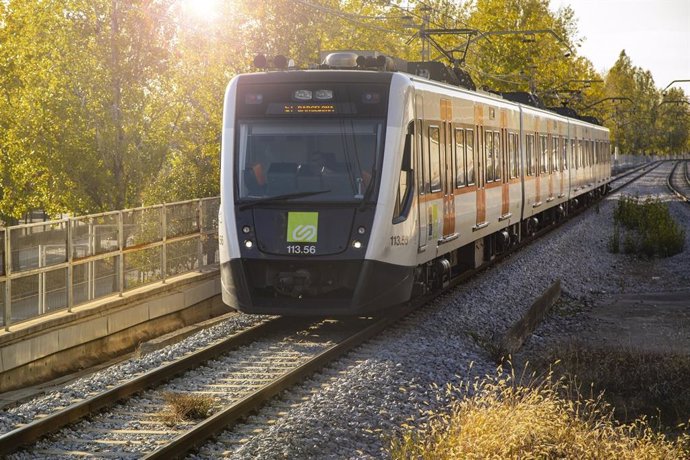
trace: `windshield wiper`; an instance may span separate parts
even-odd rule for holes
[[[374,177],[376,177],[376,169],[373,167],[371,173],[372,177],[365,191],[361,201],[359,207],[358,207],[360,211],[364,209],[369,202],[372,193],[374,188]]]
[[[244,203],[239,206],[239,210],[243,210],[260,204],[275,203],[305,197],[326,193],[330,192],[332,190],[328,189],[329,190],[308,191],[285,194],[262,198],[249,202]]]

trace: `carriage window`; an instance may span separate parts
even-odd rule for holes
[[[424,193],[428,193],[430,190],[430,167],[429,160],[428,133],[423,135],[422,144],[422,150],[421,154],[422,160],[422,179],[423,187],[422,189]],[[423,131],[420,124],[420,131],[424,132]]]
[[[485,144],[484,148],[485,152],[485,182],[492,182],[494,179],[494,156],[493,133],[490,131],[485,131]]]
[[[556,171],[562,170],[562,164],[559,164],[560,143],[560,139],[557,137],[553,137],[552,156],[552,160],[553,170]]]
[[[591,141],[587,140],[586,139],[585,143],[586,161],[585,159],[587,167],[592,165],[591,154]]]
[[[468,128],[465,132],[466,147],[465,154],[467,177],[467,184],[472,186],[475,182],[474,155],[474,130]]]
[[[456,187],[462,187],[466,185],[465,166],[465,131],[462,129],[455,129],[455,162],[456,166],[455,183]]]
[[[440,144],[440,128],[436,126],[429,126],[429,155],[430,175],[431,191],[433,192],[441,190]]]
[[[494,143],[493,141],[494,149],[494,179],[498,181],[501,179],[502,173],[502,155],[503,151],[501,139],[501,135],[498,131],[493,133]]]
[[[413,179],[413,172],[412,162],[414,147],[414,123],[412,120],[408,125],[405,141],[401,168],[395,204],[393,222],[394,224],[402,222],[407,219],[411,206],[413,189],[412,185]]]
[[[547,137],[543,135],[540,135],[540,170],[542,174],[547,173]]]
[[[562,154],[563,166],[563,170],[567,170],[568,168],[568,157],[567,153],[568,153],[569,140],[567,139],[563,139],[563,147]]]
[[[531,134],[526,136],[526,164],[527,162],[526,174],[529,176],[534,176],[536,173],[536,169],[534,159],[534,135]]]
[[[517,136],[513,133],[509,133],[508,143],[509,169],[509,174],[510,178],[514,178],[518,177],[517,144]]]

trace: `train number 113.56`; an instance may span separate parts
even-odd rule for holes
[[[404,246],[408,245],[409,241],[408,236],[404,235],[395,235],[390,237],[391,246]]]
[[[305,246],[297,245],[288,245],[287,250],[288,254],[301,254],[312,255],[316,254],[316,245],[303,245]]]

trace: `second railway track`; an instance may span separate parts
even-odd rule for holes
[[[669,188],[678,198],[686,203],[690,203],[690,181],[688,169],[690,161],[686,160],[684,161],[678,161],[674,166],[668,178],[668,182],[667,184]]]

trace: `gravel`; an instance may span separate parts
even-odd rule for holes
[[[496,334],[505,332],[557,278],[561,280],[562,297],[590,306],[605,295],[621,292],[644,292],[673,289],[690,285],[690,250],[669,258],[642,264],[633,257],[608,252],[613,209],[619,194],[614,194],[573,220],[479,276],[452,290],[307,381],[286,392],[237,430],[227,432],[192,456],[196,458],[217,458],[222,455],[240,459],[277,458],[385,458],[389,439],[399,433],[401,426],[424,423],[431,411],[441,409],[448,400],[443,388],[450,384],[456,387],[488,374],[494,376],[496,366],[485,346]],[[258,318],[241,316],[145,357],[131,360],[73,383],[62,391],[49,394],[0,414],[0,430],[6,431],[16,423],[23,423],[59,404],[64,396],[86,395],[126,376],[138,373],[197,347],[199,342],[208,344],[232,331],[256,322]],[[626,188],[623,193],[642,196],[658,196],[669,200],[673,217],[687,228],[690,223],[690,208],[670,197],[663,182],[672,165],[666,162],[642,180]],[[564,317],[553,315],[540,326],[530,341],[530,345],[579,327],[586,327],[577,315]],[[254,425],[262,433],[248,436]]]
[[[213,344],[240,330],[245,329],[265,320],[266,316],[239,315],[210,328],[201,331],[176,344],[164,348],[141,357],[131,358],[116,365],[76,380],[60,389],[32,399],[22,404],[4,409],[0,414],[0,433],[4,433],[9,431],[18,424],[24,424],[33,421],[38,414],[49,414],[62,408],[70,401],[87,398],[91,395],[99,393],[112,386],[128,380],[180,357],[186,354]]]

